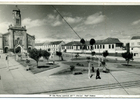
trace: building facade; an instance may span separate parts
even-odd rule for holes
[[[38,43],[35,44],[35,46],[36,49],[48,50],[49,48],[49,51],[55,53],[57,51],[62,51],[61,48],[61,46],[65,44],[65,42],[63,41],[54,41],[50,42]]]
[[[35,36],[32,36],[27,33],[27,31],[26,26],[22,27],[24,26],[21,26],[21,17],[20,10],[17,8],[13,10],[13,22],[14,22],[12,26],[12,24],[10,25],[9,26],[8,32],[2,35],[3,51],[5,53],[7,53],[9,49],[10,50],[14,52],[15,52],[16,48],[19,48],[20,50],[20,52],[27,52],[28,49],[34,48],[35,42]]]
[[[0,34],[0,42],[1,40],[0,45],[0,53],[3,53],[3,47],[2,38],[2,34]]]
[[[62,50],[68,52],[74,52],[79,53],[77,52],[81,53],[79,52],[91,53],[91,51],[95,51],[97,53],[101,53],[106,50],[108,50],[109,53],[122,53],[126,51],[127,50],[123,50],[123,43],[118,40],[119,39],[113,38],[108,38],[104,40],[97,40],[95,44],[91,46],[89,43],[89,41],[86,41],[85,45],[84,46],[78,41],[73,41],[66,44],[62,46]],[[83,49],[84,47],[84,51]]]
[[[130,52],[132,52],[134,57],[140,57],[140,36],[133,36],[130,41]]]

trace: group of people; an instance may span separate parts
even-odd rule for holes
[[[100,74],[99,68],[97,68],[96,73],[96,79],[101,79]],[[92,72],[95,72],[93,64],[92,65]],[[92,75],[91,73],[90,78],[92,78],[93,74]]]
[[[96,71],[96,75],[96,79],[101,79],[100,74],[100,72],[99,67],[103,66],[103,71],[104,71],[106,64],[105,58],[100,59],[102,58],[98,58],[98,67]],[[92,65],[92,72],[95,72],[95,70],[93,64]],[[93,75],[92,73],[90,76],[90,79]]]

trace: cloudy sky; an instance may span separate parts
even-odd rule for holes
[[[121,40],[126,40],[131,39],[132,36],[140,35],[140,6],[124,5],[120,6],[120,5],[111,6],[113,5],[60,5],[54,5],[54,6],[71,26],[80,36],[80,37],[86,39],[84,40],[89,40],[93,37],[95,40],[104,39],[110,37],[115,37],[120,39]],[[22,26],[24,26],[25,25],[27,29],[27,33],[31,34],[36,36],[36,40],[42,40],[40,41],[47,40],[80,40],[77,36],[65,22],[55,9],[50,5],[18,5],[18,7],[21,11],[22,19]],[[0,33],[4,33],[7,32],[8,26],[13,23],[12,10],[15,9],[15,5],[0,5]]]

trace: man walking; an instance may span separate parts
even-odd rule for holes
[[[96,71],[96,79],[101,79],[100,74],[99,67]]]

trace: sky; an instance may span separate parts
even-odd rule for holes
[[[18,5],[19,10],[20,8],[22,19],[22,26],[26,26],[27,30],[27,34],[28,33],[32,35],[35,35],[36,39],[36,41],[41,41],[39,42],[46,41],[60,40],[69,41],[80,40],[80,38],[74,33],[76,32],[80,37],[86,39],[84,40],[89,40],[92,38],[96,39],[94,40],[99,40],[109,38],[107,37],[117,38],[122,41],[126,41],[131,40],[132,36],[136,36],[140,35],[140,6],[138,5],[53,5],[57,10],[57,11],[50,5]],[[15,5],[0,5],[0,33],[4,33],[8,32],[8,26],[13,23],[13,19],[12,12],[15,8],[16,9]],[[62,14],[63,18],[59,15]],[[66,19],[67,23],[63,20]],[[73,30],[69,27],[72,26]]]

